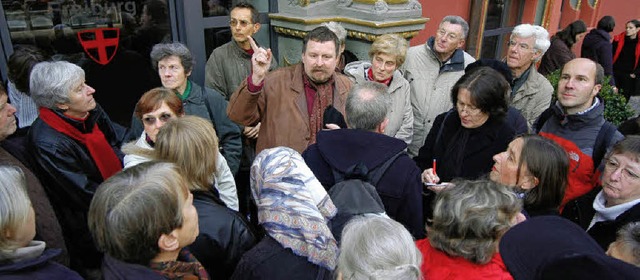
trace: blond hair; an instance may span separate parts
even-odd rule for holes
[[[369,53],[370,58],[373,59],[374,56],[378,54],[384,54],[391,55],[395,56],[396,60],[396,67],[400,67],[404,63],[406,56],[407,50],[409,45],[406,39],[401,36],[397,34],[384,34],[376,39],[371,46]]]

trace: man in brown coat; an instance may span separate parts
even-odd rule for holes
[[[252,57],[252,72],[233,94],[227,109],[227,114],[231,120],[241,125],[250,126],[261,122],[256,149],[258,153],[264,149],[279,146],[286,146],[301,152],[309,145],[315,143],[315,138],[318,131],[327,128],[336,128],[341,116],[330,120],[329,116],[337,116],[336,111],[344,116],[345,101],[351,86],[350,80],[345,76],[334,72],[338,60],[339,44],[336,35],[326,27],[317,27],[305,36],[302,51],[302,63],[268,72],[272,57],[271,50],[258,47],[252,39],[250,40],[254,53]]]

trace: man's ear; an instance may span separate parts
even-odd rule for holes
[[[463,47],[466,41],[463,39],[462,40],[461,39],[459,43],[458,41],[457,48],[458,49],[459,49]]]
[[[593,89],[592,96],[593,97],[597,96],[600,91],[602,87],[602,85],[600,84],[596,84]]]
[[[388,117],[387,119],[386,117],[382,123],[381,122],[378,128],[378,132],[382,134],[384,134],[385,131],[389,121]]]
[[[177,231],[175,230],[174,230],[168,234],[162,234],[158,240],[158,247],[160,248],[161,252],[166,252],[175,251],[179,249],[180,249]]]
[[[255,23],[253,26],[252,38],[260,29],[261,27],[261,24],[259,23]]]

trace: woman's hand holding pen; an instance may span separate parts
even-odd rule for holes
[[[424,170],[421,177],[422,177],[422,182],[425,184],[436,184],[440,182],[440,178],[436,175],[435,171],[433,168],[429,168],[429,169]]]

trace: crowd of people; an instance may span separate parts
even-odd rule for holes
[[[475,59],[463,49],[470,27],[461,16],[444,16],[435,34],[423,44],[411,47],[400,34],[379,35],[372,43],[367,60],[360,61],[345,49],[346,30],[337,22],[326,23],[305,33],[300,63],[280,68],[270,49],[262,47],[252,37],[260,28],[257,9],[243,1],[230,10],[231,41],[215,49],[207,61],[204,86],[189,80],[195,61],[189,49],[180,42],[163,42],[148,47],[149,59],[163,85],[140,95],[127,128],[115,123],[94,98],[96,90],[87,83],[84,69],[71,62],[41,57],[31,48],[17,48],[10,62],[10,82],[0,92],[0,279],[555,279],[638,279],[640,272],[640,135],[622,135],[604,116],[604,101],[597,96],[608,74],[625,97],[635,96],[640,46],[636,37],[640,23],[633,19],[609,46],[586,42],[596,36],[606,39],[616,23],[606,15],[589,34],[584,22],[578,20],[551,37],[542,26],[521,23],[511,32],[504,60]],[[560,70],[557,89],[543,75]],[[585,37],[581,59],[570,48]]]

